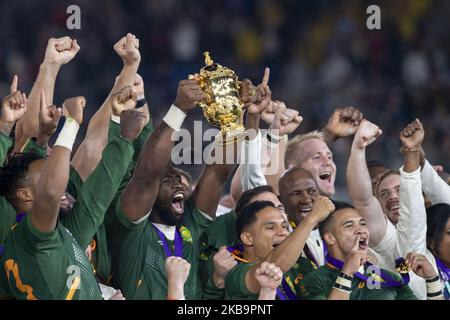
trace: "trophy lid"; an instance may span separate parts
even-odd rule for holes
[[[205,66],[200,70],[200,74],[205,77],[209,78],[212,77],[223,76],[227,76],[236,77],[234,71],[217,63],[214,62],[210,56],[210,55],[209,51],[205,51],[203,54],[205,59]]]

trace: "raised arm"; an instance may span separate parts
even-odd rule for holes
[[[273,263],[279,267],[283,273],[287,272],[297,261],[300,257],[307,239],[314,228],[332,212],[334,211],[334,204],[327,197],[318,197],[314,203],[312,211],[302,222],[299,226],[297,226],[291,234],[275,248],[273,249],[265,259],[266,262]],[[260,267],[261,263],[257,263],[247,273],[245,279],[247,288],[252,292],[256,293],[260,290],[260,286],[256,278],[256,270]]]
[[[121,89],[128,86],[131,87],[135,82],[137,76],[137,72],[141,58],[139,50],[139,40],[134,35],[129,33],[114,45],[114,49],[121,58],[123,62],[123,68],[118,76],[110,93],[100,108],[90,120],[85,138],[72,159],[72,165],[84,181],[89,176],[99,163],[102,155],[103,150],[108,142],[108,133],[109,123],[114,110],[114,116],[119,117],[123,108],[114,109],[114,100],[115,94]],[[135,108],[135,103],[129,108]]]
[[[432,204],[443,203],[450,204],[450,187],[447,182],[442,179],[436,171],[426,159],[424,150],[421,147],[421,167],[422,165],[421,178],[423,191],[428,195],[430,199]]]
[[[268,184],[261,169],[261,136],[259,128],[262,114],[272,102],[271,99],[271,91],[268,85],[270,74],[270,69],[266,67],[261,84],[256,87],[252,85],[251,81],[247,79],[243,81],[244,85],[240,85],[246,90],[241,90],[241,99],[244,101],[249,101],[246,105],[247,116],[246,121],[247,136],[243,146],[243,156],[240,160],[241,163],[235,173],[232,180],[230,192],[235,203],[239,199],[243,191],[262,185]]]
[[[284,158],[288,139],[287,136],[296,130],[303,120],[302,116],[300,116],[297,110],[286,107],[285,103],[281,101],[275,101],[271,104],[271,108],[274,113],[269,129],[263,138],[261,156],[261,162],[262,170],[267,180],[267,183],[273,187],[275,194],[279,194],[278,185],[279,179],[286,169],[284,165]],[[269,108],[262,114],[262,119],[267,119],[264,115]]]
[[[24,115],[27,109],[27,105],[28,101],[25,93],[21,93],[21,91],[17,90],[18,82],[18,78],[16,74],[13,78],[12,83],[10,89],[10,94],[2,99],[0,114],[0,132],[6,136],[10,135],[12,129],[18,120],[20,120]]]
[[[65,192],[69,177],[70,158],[71,150],[77,134],[78,130],[83,118],[83,110],[85,106],[85,101],[84,96],[65,100],[64,107],[64,112],[66,119],[64,126],[59,135],[51,154],[45,163],[36,187],[35,199],[33,205],[30,215],[33,226],[42,232],[50,232],[54,230],[57,224],[61,196]],[[45,102],[45,96],[42,92],[40,106],[42,114],[47,112],[47,105]],[[55,121],[61,117],[61,109],[56,109],[54,116]]]
[[[342,108],[336,108],[333,113],[329,119],[327,125],[321,130],[325,137],[325,141],[329,146],[335,141],[340,138],[351,136],[355,134],[360,124],[363,119],[363,113],[359,110],[353,107],[346,107]]]
[[[174,145],[174,139],[171,139],[173,132],[179,130],[186,115],[190,111],[194,108],[197,102],[204,98],[197,80],[193,79],[180,81],[177,92],[177,96],[174,103],[166,115],[161,123],[147,140],[142,150],[132,177],[122,195],[121,208],[130,221],[136,221],[140,219],[150,212],[159,191],[160,175],[164,170],[169,162],[171,155],[171,151]]]
[[[426,248],[426,239],[427,225],[425,204],[422,192],[420,173],[420,150],[424,136],[424,130],[422,125],[418,119],[417,119],[404,128],[400,134],[400,138],[402,145],[402,152],[404,156],[404,164],[400,171],[400,211],[399,220],[397,226],[397,243],[396,256],[400,256],[405,257],[408,252],[412,251],[425,254]]]
[[[387,222],[379,202],[373,195],[371,182],[366,163],[365,151],[367,146],[374,142],[382,132],[376,125],[364,119],[356,132],[353,142],[347,168],[347,180],[349,192],[354,206],[359,213],[367,222],[370,234],[370,245],[375,246],[381,241],[385,234]]]
[[[42,90],[44,92],[46,101],[49,105],[53,105],[53,96],[56,79],[61,66],[71,61],[76,55],[80,48],[76,40],[66,36],[58,39],[53,38],[49,39],[45,53],[44,59],[40,66],[39,72],[35,82],[29,95],[28,107],[22,119],[18,122],[16,130],[18,134],[16,134],[14,152],[19,152],[25,144],[28,138],[34,137],[38,134],[39,126],[40,98]]]

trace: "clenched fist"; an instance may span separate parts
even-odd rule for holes
[[[69,117],[73,119],[80,125],[82,124],[83,118],[83,112],[86,105],[86,101],[84,97],[80,96],[79,97],[75,97],[66,99],[63,104],[63,112],[64,116]]]
[[[144,126],[146,121],[146,115],[141,111],[133,109],[134,110],[124,110],[120,116],[121,136],[131,142],[138,137]]]
[[[255,273],[255,277],[258,282],[262,288],[268,288],[266,289],[276,290],[280,285],[282,281],[283,273],[281,269],[276,265],[274,263],[270,263],[265,261],[261,263],[260,267],[256,269]]]
[[[314,223],[316,225],[321,222],[327,218],[329,214],[335,210],[335,207],[332,201],[328,198],[323,196],[319,196],[319,197],[315,199],[311,213],[308,215],[306,219],[308,219]]]
[[[39,136],[43,138],[48,138],[53,135],[57,128],[60,119],[62,114],[62,110],[53,105],[51,106],[47,106],[45,98],[45,94],[44,91],[41,91],[40,109],[39,120]]]
[[[76,55],[80,49],[80,47],[75,39],[71,39],[70,37],[66,36],[58,39],[52,38],[49,39],[45,54],[44,62],[60,66],[67,63],[73,59]]]
[[[121,111],[127,110],[134,109],[136,105],[137,100],[137,96],[136,92],[134,92],[131,86],[126,86],[113,94],[112,97],[112,105],[113,113],[115,116],[119,116],[123,112]]]
[[[140,62],[141,56],[139,50],[139,40],[134,34],[128,33],[125,37],[121,38],[114,46],[114,49],[118,55],[122,58],[124,65],[132,65]]]
[[[357,109],[353,107],[346,107],[344,108],[336,108],[330,118],[325,128],[327,130],[336,138],[349,136],[354,135],[357,130],[363,118],[362,112]]]
[[[237,262],[225,246],[222,246],[217,253],[213,257],[214,268],[213,279],[216,287],[220,288],[224,288],[225,284],[225,278],[228,273],[233,267],[237,265]]]
[[[271,104],[274,112],[274,116],[273,121],[270,127],[271,130],[275,130],[275,132],[278,136],[282,136],[288,134],[290,134],[296,130],[304,118],[298,114],[300,113],[296,110],[287,108],[284,102],[278,101],[273,101]]]
[[[165,269],[167,277],[168,284],[168,288],[167,295],[172,299],[184,299],[184,285],[189,275],[191,265],[187,261],[180,257],[171,256],[166,259],[165,265]]]
[[[182,80],[180,81],[178,86],[176,99],[173,104],[184,112],[187,113],[192,110],[193,110],[196,105],[198,101],[204,100],[204,94],[201,89],[197,79],[193,78],[194,79]]]
[[[382,130],[376,125],[366,120],[362,120],[357,131],[356,132],[353,143],[353,147],[357,148],[358,149],[363,149],[365,148],[372,143],[382,134]]]
[[[423,141],[425,132],[421,123],[418,118],[412,122],[404,129],[400,132],[400,139],[403,147],[410,150],[419,151]]]

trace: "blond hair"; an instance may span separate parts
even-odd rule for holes
[[[292,165],[295,165],[297,162],[299,154],[303,153],[299,147],[299,144],[304,141],[312,139],[317,139],[322,141],[326,143],[324,134],[317,130],[315,130],[310,132],[302,134],[297,135],[292,139],[288,141],[286,148],[284,161],[285,163],[285,167],[288,168]]]

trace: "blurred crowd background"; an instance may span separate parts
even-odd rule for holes
[[[426,130],[425,145],[427,156],[434,163],[446,166],[450,157],[450,0],[401,0],[379,1],[349,0],[240,0],[209,1],[205,0],[147,0],[143,1],[117,0],[76,1],[24,0],[0,0],[0,95],[6,95],[13,73],[20,75],[20,89],[30,90],[42,59],[48,38],[68,35],[77,39],[82,49],[75,59],[61,69],[55,92],[55,104],[61,104],[66,97],[84,95],[87,99],[89,116],[97,110],[109,92],[121,67],[121,60],[113,50],[113,44],[129,31],[139,37],[142,60],[139,72],[144,78],[147,98],[155,122],[159,121],[175,98],[178,81],[199,70],[203,65],[203,51],[208,50],[215,61],[232,69],[242,78],[250,78],[255,84],[259,83],[265,66],[271,67],[270,85],[275,99],[285,101],[288,107],[299,109],[304,120],[297,133],[305,132],[324,126],[335,107],[354,106],[362,110],[366,117],[383,128],[383,135],[368,151],[368,158],[381,160],[393,167],[398,167],[403,160],[397,151],[400,145],[398,134],[405,125],[417,117],[423,122]],[[345,198],[345,170],[351,139],[344,139],[333,146],[338,167],[337,198]],[[66,25],[66,9],[71,3],[81,7],[81,30],[67,30]],[[376,3],[381,9],[381,30],[368,30],[366,7]],[[201,119],[200,109],[189,117]]]

